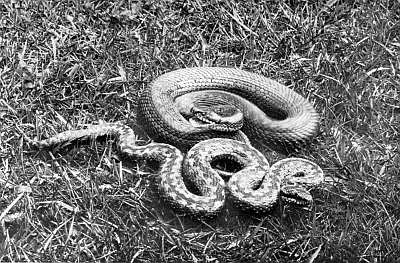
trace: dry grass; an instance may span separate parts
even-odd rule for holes
[[[103,261],[138,262],[397,262],[400,254],[400,147],[399,143],[400,125],[400,5],[398,1],[326,1],[252,1],[202,0],[174,1],[99,1],[89,0],[49,1],[13,0],[0,2],[0,223],[0,262],[28,261],[71,262]],[[204,65],[239,67],[266,75],[290,86],[313,102],[321,114],[321,132],[314,147],[298,155],[315,161],[325,170],[328,182],[314,194],[316,202],[312,210],[302,210],[283,207],[261,218],[225,210],[215,221],[194,222],[187,218],[179,217],[159,203],[149,189],[148,172],[143,165],[128,164],[127,160],[117,160],[110,142],[68,148],[56,153],[31,151],[24,142],[22,134],[32,137],[43,138],[64,130],[103,120],[109,121],[124,120],[136,127],[135,109],[139,90],[160,74],[178,68]]]

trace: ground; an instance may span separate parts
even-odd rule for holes
[[[40,261],[45,262],[381,262],[400,262],[400,178],[400,11],[400,3],[396,1],[280,1],[198,0],[176,1],[169,0],[117,1],[84,0],[52,1],[13,0],[0,2],[0,256],[0,262]],[[313,103],[321,116],[319,133],[311,146],[294,155],[317,162],[325,172],[327,182],[313,192],[315,204],[309,209],[279,206],[270,214],[259,216],[227,210],[214,220],[198,221],[179,216],[162,204],[151,190],[147,165],[119,158],[111,140],[75,145],[54,150],[37,151],[28,146],[24,138],[45,138],[68,129],[74,129],[103,120],[110,122],[121,120],[139,131],[135,111],[140,90],[162,73],[180,68],[205,65],[236,67],[265,75],[291,87]]]

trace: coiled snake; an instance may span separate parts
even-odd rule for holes
[[[119,139],[118,144],[121,152],[135,158],[152,159],[161,163],[157,178],[158,191],[164,199],[179,211],[199,217],[210,217],[215,215],[224,207],[225,197],[225,185],[233,200],[239,207],[257,212],[265,212],[271,209],[280,195],[284,201],[305,205],[311,203],[312,199],[308,189],[323,182],[323,173],[319,166],[307,160],[296,158],[283,159],[270,167],[265,157],[247,142],[246,134],[254,145],[265,145],[283,152],[299,148],[315,134],[318,128],[318,116],[311,104],[295,92],[280,84],[262,76],[236,69],[222,68],[189,68],[169,72],[159,77],[142,92],[138,107],[138,116],[147,131],[154,139],[165,143],[154,142],[143,146],[136,145],[134,132],[128,126],[117,123],[105,123],[89,126],[86,130],[66,131],[41,141],[29,141],[35,147],[49,147],[53,145],[86,137],[96,137],[104,135],[116,135]],[[217,170],[212,167],[213,161],[229,159],[240,165],[240,171],[229,173]],[[226,184],[220,175],[231,176]],[[185,156],[177,147],[184,149],[190,149]],[[189,191],[187,185],[193,188],[194,192]]]
[[[223,123],[213,123],[201,126],[195,126],[181,115],[182,108],[191,106],[191,99],[196,98],[207,107],[220,103],[238,109],[242,112],[244,120],[242,130],[257,148],[268,147],[284,152],[290,152],[303,146],[317,132],[319,117],[312,105],[305,99],[294,91],[275,81],[260,75],[233,68],[206,67],[180,69],[164,74],[159,77],[146,89],[142,93],[138,107],[138,117],[149,135],[155,140],[169,143],[181,148],[189,148],[198,142],[207,139],[217,137],[231,137],[236,135],[234,131],[227,133]],[[191,108],[183,112],[197,112],[202,109]],[[180,107],[176,107],[176,101]]]

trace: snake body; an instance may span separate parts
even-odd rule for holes
[[[109,135],[117,137],[120,152],[130,157],[157,161],[160,165],[156,181],[158,192],[163,199],[179,212],[199,218],[209,218],[218,214],[224,206],[226,197],[225,190],[226,187],[235,204],[245,210],[261,213],[269,211],[277,202],[279,195],[285,196],[284,201],[291,202],[302,205],[309,205],[313,200],[307,189],[323,182],[323,172],[317,165],[304,159],[294,158],[283,159],[270,167],[265,157],[257,150],[248,144],[227,138],[215,138],[202,141],[191,148],[185,156],[178,148],[169,144],[161,143],[152,143],[142,146],[136,145],[136,135],[130,127],[117,123],[103,123],[98,125],[91,125],[81,130],[66,131],[44,140],[30,142],[34,147],[42,148],[86,138],[96,138],[102,136]],[[227,184],[212,166],[213,161],[227,158],[240,164],[241,169],[233,174]],[[193,187],[195,191],[189,191],[187,184]],[[302,176],[295,176],[297,171],[301,172]]]
[[[318,115],[310,103],[292,90],[274,81],[259,75],[236,69],[222,68],[191,68],[173,71],[160,76],[143,91],[138,104],[138,116],[149,135],[157,141],[143,146],[136,145],[134,132],[127,126],[117,123],[104,123],[81,130],[63,132],[42,141],[29,141],[35,146],[41,148],[86,137],[94,138],[104,135],[113,135],[119,138],[118,146],[122,153],[135,158],[155,160],[161,164],[156,181],[160,195],[178,211],[198,217],[211,217],[217,214],[224,205],[227,189],[234,202],[241,208],[257,212],[266,212],[272,208],[280,195],[284,201],[304,205],[311,204],[312,198],[308,189],[323,182],[323,173],[319,166],[307,160],[295,158],[288,158],[276,163],[270,167],[268,162],[259,151],[246,142],[248,136],[252,144],[265,145],[284,152],[298,148],[308,141],[318,130]],[[209,116],[218,123],[228,120],[228,128],[204,119],[204,124],[195,125],[186,118],[184,112],[188,114],[195,108],[201,108],[205,106],[214,109]],[[213,168],[212,162],[223,159],[229,159],[239,164],[240,170],[229,174],[230,178],[226,184],[220,175],[228,175]],[[246,136],[243,137],[237,129],[241,127]],[[193,106],[193,101],[202,102],[200,106]],[[184,155],[180,149],[190,150]],[[192,186],[194,192],[188,190],[187,185]],[[241,139],[245,142],[230,139]]]
[[[244,118],[243,132],[247,135],[252,143],[258,148],[266,146],[282,152],[289,152],[300,148],[306,143],[317,133],[319,116],[311,104],[296,92],[277,82],[261,75],[233,68],[211,67],[198,67],[192,68],[179,69],[162,75],[154,80],[142,93],[138,107],[138,117],[148,133],[154,140],[169,143],[181,148],[189,148],[198,142],[207,139],[217,137],[226,137],[231,138],[236,134],[217,131],[207,128],[201,128],[195,127],[183,117],[175,103],[190,96],[204,97],[209,93],[219,94],[220,99],[226,98],[225,102],[237,107],[243,112]]]

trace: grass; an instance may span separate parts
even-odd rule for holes
[[[396,1],[237,1],[218,0],[158,1],[107,1],[93,0],[45,1],[21,0],[0,2],[0,262],[36,261],[47,262],[357,262],[400,262],[400,135],[400,3]],[[103,120],[110,122],[122,120],[137,128],[135,110],[139,91],[153,79],[165,72],[178,68],[205,65],[237,67],[262,74],[284,83],[308,98],[321,114],[321,128],[315,144],[297,155],[317,162],[326,173],[327,182],[314,192],[315,206],[308,210],[280,206],[269,215],[255,216],[227,210],[215,220],[200,222],[177,216],[149,190],[148,170],[144,165],[118,160],[111,141],[67,148],[57,152],[38,152],[27,147],[22,135],[44,139],[58,132]]]

